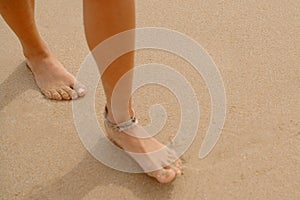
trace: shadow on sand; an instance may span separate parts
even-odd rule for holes
[[[107,192],[101,194],[101,199],[108,199],[117,198],[122,199],[122,193],[118,194],[119,187],[129,189],[135,197],[134,199],[139,199],[148,200],[159,199],[170,200],[172,197],[172,192],[174,187],[172,184],[164,185],[159,183],[143,174],[131,174],[120,172],[105,166],[95,159],[88,153],[85,158],[73,169],[62,177],[57,179],[46,185],[37,185],[22,199],[29,200],[49,200],[47,199],[81,200],[92,191],[96,188],[108,186],[107,190],[110,190],[111,195]]]
[[[1,111],[13,100],[23,93],[30,89],[36,90],[39,91],[39,89],[36,85],[34,78],[31,72],[27,67],[25,61],[18,65],[18,66],[14,72],[0,84],[0,111]]]

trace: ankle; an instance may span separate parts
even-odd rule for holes
[[[41,43],[41,44],[34,46],[30,46],[22,45],[23,47],[23,53],[26,58],[26,59],[31,60],[42,59],[47,58],[51,56],[51,52],[50,51],[45,43]]]
[[[42,50],[44,51],[23,51],[23,53],[26,59],[31,60],[39,60],[47,58],[51,56],[51,55],[50,51]]]
[[[28,50],[26,53],[24,50],[24,55],[26,59],[26,62],[29,67],[33,73],[39,73],[41,70],[44,71],[44,67],[40,67],[43,66],[48,66],[43,64],[47,63],[50,64],[52,60],[53,62],[53,58],[54,58],[50,51],[44,50],[46,51],[37,51],[28,53]]]
[[[110,108],[109,110],[108,106],[106,111],[107,113],[107,120],[108,120],[112,123],[116,124],[121,123],[127,121],[131,119],[135,116],[135,114],[132,108],[129,108],[129,110],[123,111],[114,111],[114,113],[113,114]]]

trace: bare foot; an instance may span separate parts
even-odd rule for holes
[[[59,61],[52,55],[48,54],[49,55],[43,56],[27,57],[27,65],[31,70],[35,78],[35,80],[42,93],[48,98],[54,100],[69,100],[78,98],[85,95],[85,87],[76,81],[73,75],[69,73]]]
[[[115,143],[118,146],[126,151],[142,168],[149,176],[156,178],[158,182],[163,183],[169,183],[173,181],[176,177],[182,175],[182,167],[181,160],[177,156],[175,152],[164,145],[154,138],[149,136],[149,134],[140,126],[136,124],[125,131],[121,132],[108,126],[106,122],[105,124],[106,132],[109,139]]]

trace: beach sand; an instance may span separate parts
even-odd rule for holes
[[[198,159],[198,153],[209,124],[211,106],[209,93],[202,77],[195,73],[189,64],[177,56],[161,51],[148,50],[137,52],[136,65],[153,62],[169,65],[182,73],[190,82],[196,92],[201,112],[198,134],[195,140],[183,157],[185,165],[184,175],[169,185],[163,185],[142,174],[131,174],[120,172],[105,166],[93,158],[82,145],[73,123],[71,102],[56,102],[45,99],[40,93],[29,70],[25,66],[18,40],[2,19],[0,21],[0,156],[0,199],[6,200],[17,199],[51,199],[55,200],[102,199],[182,200],[207,199],[300,199],[300,91],[300,2],[296,0],[285,1],[279,0],[232,1],[210,0],[166,1],[149,0],[137,2],[137,27],[164,27],[181,32],[191,37],[201,44],[212,57],[219,69],[223,79],[227,96],[227,112],[225,125],[218,143],[210,154],[204,159]],[[37,21],[41,32],[52,50],[70,72],[75,74],[89,52],[85,41],[82,16],[82,2],[73,0],[55,1],[38,0],[37,5]],[[172,134],[180,121],[179,107],[170,92],[159,86],[142,87],[135,94],[135,108],[142,124],[149,123],[148,109],[151,104],[160,103],[164,105],[168,115],[168,122],[161,133],[162,138]],[[96,106],[100,121],[105,98],[99,88]]]

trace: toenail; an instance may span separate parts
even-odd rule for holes
[[[84,92],[84,89],[82,88],[81,87],[78,91],[78,92],[81,96]]]

